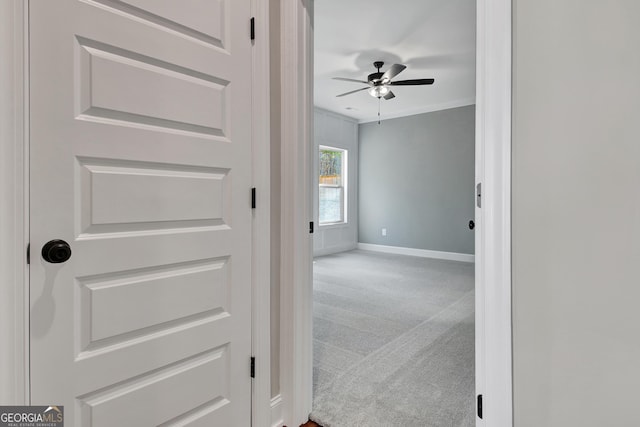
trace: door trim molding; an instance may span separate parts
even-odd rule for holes
[[[284,425],[282,417],[282,399],[280,393],[271,399],[271,422],[269,425],[272,427],[281,427]]]
[[[255,375],[252,386],[252,426],[271,426],[271,335],[270,272],[271,268],[270,251],[271,224],[270,205],[270,87],[269,12],[269,1],[251,0],[252,15],[256,21],[252,52],[252,185],[256,190],[256,207],[252,213],[252,354],[255,358]]]
[[[308,223],[313,220],[311,195],[310,191],[311,173],[313,118],[313,0],[308,0],[281,1],[281,92],[281,232],[280,281],[280,391],[283,404],[282,413],[284,425],[295,426],[305,424],[311,411],[312,395],[312,360],[311,291],[312,272],[311,265],[312,241]]]
[[[476,210],[476,314],[480,321],[476,323],[476,391],[484,396],[484,420],[476,419],[476,426],[509,427],[513,426],[511,312],[511,51],[512,28],[511,0],[477,0],[476,149],[476,179],[483,184],[483,208]],[[312,280],[309,262],[312,253],[305,224],[311,219],[309,177],[311,172],[310,157],[313,106],[311,97],[313,60],[313,0],[282,2],[281,29],[282,49],[282,91],[282,181],[281,328],[281,380],[284,421],[287,425],[299,425],[305,421],[311,409],[312,365],[311,330],[311,302]]]
[[[511,161],[512,25],[512,0],[477,0],[476,118],[476,183],[482,183],[482,208],[474,208],[477,226],[476,242],[476,366],[481,368],[476,370],[476,393],[483,395],[483,420],[476,418],[476,426],[509,427],[513,426],[511,280]]]
[[[29,322],[28,267],[26,263],[26,251],[28,243],[28,188],[29,164],[28,129],[28,1],[9,0],[0,2],[0,81],[0,132],[0,205],[0,334],[3,344],[0,348],[0,404],[24,405],[29,403],[28,340]]]

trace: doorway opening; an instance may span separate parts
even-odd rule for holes
[[[360,4],[327,0],[314,4],[314,123],[311,177],[314,221],[318,224],[313,235],[313,401],[311,419],[320,425],[443,425],[470,426],[475,424],[474,349],[474,233],[468,226],[474,218],[475,168],[475,1],[439,2],[400,1],[391,22],[381,13],[383,2],[369,2],[365,12]]]
[[[511,3],[507,0],[477,0],[476,123],[475,183],[477,188],[475,212],[475,291],[476,401],[490,401],[475,418],[476,425],[512,426],[511,363],[510,249],[510,134],[511,94]],[[282,213],[284,219],[290,218],[293,228],[290,234],[283,233],[282,247],[281,316],[281,366],[288,370],[280,375],[284,420],[292,424],[305,422],[312,409],[312,366],[311,287],[312,279],[310,262],[312,246],[305,223],[313,218],[313,211],[309,169],[313,167],[312,153],[313,107],[311,91],[313,80],[314,1],[307,0],[282,6],[282,81],[289,82],[282,89]],[[298,184],[288,186],[285,181]],[[287,161],[297,159],[299,163]]]

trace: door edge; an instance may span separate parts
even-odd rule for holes
[[[270,242],[271,233],[270,160],[270,91],[269,10],[269,2],[260,0],[251,0],[251,12],[256,24],[252,32],[255,37],[252,41],[252,105],[251,109],[252,143],[252,187],[256,189],[255,196],[255,209],[252,209],[252,349],[252,355],[255,359],[255,378],[252,379],[252,426],[271,426],[271,286],[270,279],[271,275]]]

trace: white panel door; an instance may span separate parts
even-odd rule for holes
[[[176,425],[240,427],[250,425],[251,382],[249,369],[251,337],[250,286],[251,65],[249,36],[250,0],[34,0],[30,2],[31,286],[31,403],[41,405],[64,405],[66,425],[104,427]],[[57,238],[67,242],[72,252],[69,261],[49,263],[41,252],[46,243]]]

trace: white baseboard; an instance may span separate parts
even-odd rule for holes
[[[282,427],[284,423],[282,415],[282,398],[280,394],[279,394],[271,399],[271,427]]]
[[[343,252],[351,250],[358,248],[358,243],[347,243],[349,244],[330,247],[328,248],[314,249],[313,254],[314,257],[319,256],[329,255],[331,254]]]
[[[429,258],[468,262],[472,263],[475,262],[475,256],[472,254],[468,254],[448,252],[430,250],[410,248],[391,246],[363,243],[358,243],[358,249],[379,252],[405,255]]]

